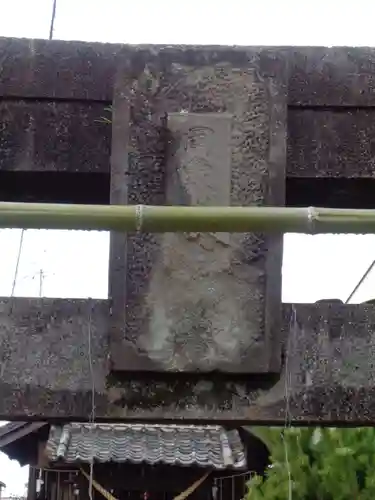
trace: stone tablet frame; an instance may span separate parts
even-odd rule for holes
[[[270,72],[271,65],[261,60],[231,61],[219,52],[201,50],[201,60],[193,60],[187,49],[175,50],[166,57],[164,52],[139,53],[118,72],[113,104],[111,179],[111,204],[194,204],[223,205],[232,204],[285,205],[286,124],[287,100],[286,73],[275,63],[276,72]],[[240,261],[239,271],[247,270],[249,279],[242,282],[242,294],[252,293],[251,282],[255,283],[254,291],[262,297],[247,303],[264,331],[258,332],[254,321],[242,319],[242,330],[234,344],[227,331],[222,344],[211,342],[214,333],[203,347],[197,335],[190,338],[159,334],[167,324],[154,315],[164,309],[160,301],[176,278],[167,279],[168,265],[174,257],[165,258],[166,250],[182,244],[180,255],[186,257],[187,245],[195,245],[197,235],[113,234],[111,240],[109,284],[111,309],[110,326],[110,358],[112,371],[147,372],[189,372],[260,373],[279,372],[281,364],[281,289],[282,235],[213,235],[214,243],[204,234],[206,250],[213,252],[215,245],[231,248],[230,259]],[[203,131],[209,121],[214,144],[220,148],[222,140],[228,142],[227,120],[231,120],[232,156],[221,162],[230,162],[230,170],[225,166],[221,173],[228,178],[215,186],[212,194],[191,192],[188,200],[184,198],[191,187],[202,181],[196,179],[176,188],[176,171],[180,156],[189,154],[185,146],[181,146],[183,123],[194,124]],[[232,299],[238,295],[240,287],[235,283],[234,290],[226,296]],[[231,347],[218,353],[227,340]],[[217,169],[209,174],[214,185]],[[169,311],[176,310],[175,303],[169,303]],[[237,311],[233,311],[231,322],[236,321]],[[228,287],[221,285],[224,297]],[[170,302],[177,295],[169,292]],[[241,311],[246,310],[246,296]],[[250,174],[245,168],[254,168]],[[235,198],[236,185],[240,187]],[[216,350],[211,359],[208,354]],[[247,121],[242,118],[247,111]]]

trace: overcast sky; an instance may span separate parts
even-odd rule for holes
[[[363,0],[316,0],[308,2],[299,0],[222,0],[191,0],[184,2],[173,0],[57,0],[57,14],[54,37],[58,39],[132,43],[227,44],[250,45],[331,45],[375,46],[375,34],[373,24],[375,17],[375,2]],[[25,231],[24,241],[15,293],[21,296],[39,296],[40,290],[45,297],[80,297],[107,298],[108,234],[90,233]],[[375,236],[319,236],[287,235],[285,240],[283,276],[283,301],[307,302],[336,297],[345,300],[366,268],[375,257]],[[0,0],[2,6],[0,20],[0,36],[48,38],[52,0]],[[14,274],[21,231],[0,231],[0,295],[10,295]],[[6,494],[23,494],[28,471],[0,454],[0,480],[7,484]],[[353,300],[359,302],[375,296],[375,273],[363,285]]]

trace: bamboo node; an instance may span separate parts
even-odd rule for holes
[[[308,223],[309,233],[314,234],[315,232],[315,222],[316,222],[318,218],[318,214],[316,209],[313,207],[311,206],[307,208],[307,215]]]
[[[135,223],[136,231],[141,233],[143,225],[144,205],[136,205],[135,210]]]

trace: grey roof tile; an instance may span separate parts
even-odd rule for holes
[[[155,464],[160,463],[172,465],[195,465],[219,469],[231,468],[240,469],[247,467],[243,444],[237,430],[227,430],[219,426],[121,424],[108,424],[100,423],[92,424],[72,423],[62,426],[51,426],[49,438],[47,445],[47,452],[51,461],[63,461],[67,463],[80,462],[90,462],[93,457],[96,462],[123,462]]]

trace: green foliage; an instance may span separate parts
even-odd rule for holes
[[[109,116],[102,116],[97,120],[95,120],[96,122],[101,123],[108,124],[112,124],[112,111],[113,113],[112,106],[111,106],[104,108],[104,112]]]
[[[291,428],[287,429],[265,428],[252,428],[253,433],[263,440],[271,452],[271,466],[267,471],[265,479],[257,476],[249,482],[246,500],[283,500],[288,499],[288,492],[291,485],[293,500],[370,500],[375,498],[375,428],[338,429],[334,428]],[[287,464],[286,455],[288,458],[289,468]]]

